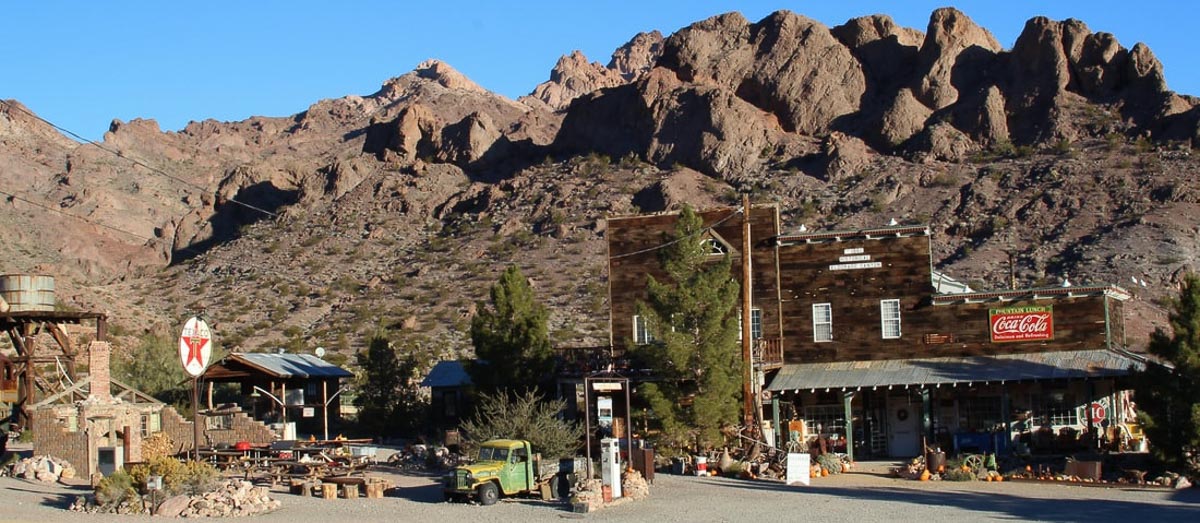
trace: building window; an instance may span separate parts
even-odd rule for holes
[[[889,299],[880,301],[881,323],[882,339],[897,339],[901,337],[901,328],[900,303],[898,299]]]
[[[1000,409],[1001,398],[993,397],[964,397],[959,400],[959,416],[958,429],[963,430],[985,432],[995,430],[1002,425],[1003,421]]]
[[[141,415],[141,434],[144,438],[161,431],[161,417],[160,413],[155,412]]]
[[[701,240],[701,243],[705,251],[710,255],[718,256],[727,254],[727,251],[724,245],[712,238],[706,238]]]
[[[205,416],[207,430],[232,430],[234,414],[213,414]]]
[[[832,331],[832,323],[831,304],[826,303],[812,305],[813,315],[813,332],[814,342],[828,342],[833,340]]]
[[[66,431],[71,433],[78,432],[78,417],[75,413],[70,415],[60,416],[58,420]]]
[[[633,325],[634,343],[640,345],[649,344],[653,342],[654,340],[653,336],[647,327],[646,320],[642,315],[635,315],[633,318]]]
[[[1056,426],[1071,425],[1079,425],[1078,413],[1074,395],[1060,391],[1052,391],[1031,398],[1031,403],[1036,406],[1035,416],[1044,425]]]
[[[823,435],[844,434],[844,405],[814,405],[803,407],[803,413],[806,432],[810,437]]]
[[[762,323],[762,311],[758,308],[751,308],[751,339],[755,340],[763,338]],[[743,338],[743,318],[739,311],[738,316],[738,339],[740,342]]]

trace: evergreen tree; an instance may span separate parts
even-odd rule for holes
[[[414,435],[423,422],[427,403],[419,393],[418,378],[420,363],[414,350],[406,350],[403,359],[383,334],[376,334],[371,339],[367,350],[357,354],[357,363],[364,373],[358,387],[358,395],[355,402],[359,409],[358,419],[360,428],[367,433],[377,435]]]
[[[670,445],[708,447],[721,442],[721,429],[736,424],[739,419],[742,390],[742,361],[738,338],[738,318],[736,313],[740,287],[730,274],[732,261],[729,255],[714,256],[703,236],[703,219],[686,205],[680,214],[674,233],[660,252],[660,261],[669,281],[660,282],[652,276],[647,277],[648,303],[637,303],[638,314],[644,319],[654,342],[637,348],[636,353],[661,380],[640,386]]]
[[[1200,278],[1193,274],[1185,278],[1178,298],[1171,298],[1169,321],[1172,330],[1170,334],[1160,327],[1151,336],[1148,351],[1169,365],[1149,364],[1138,380],[1136,391],[1141,423],[1147,436],[1157,455],[1168,463],[1197,469],[1200,447]]]
[[[482,393],[500,390],[527,391],[547,382],[552,377],[554,368],[553,352],[549,339],[547,323],[548,315],[546,308],[535,300],[532,289],[518,267],[509,266],[490,290],[490,304],[480,302],[471,324],[471,336],[478,361],[469,367],[473,382]]]

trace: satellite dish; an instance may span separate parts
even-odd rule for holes
[[[322,358],[325,356],[326,352],[324,348],[322,347],[317,347],[315,350],[315,354],[318,358]]]

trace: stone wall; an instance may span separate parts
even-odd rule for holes
[[[264,424],[250,418],[245,412],[232,412],[228,414],[230,423],[228,429],[213,429],[203,428],[201,436],[201,447],[226,444],[231,445],[241,441],[247,441],[253,444],[265,444],[276,440],[274,433]],[[193,421],[184,419],[173,407],[165,407],[162,412],[162,431],[168,434],[177,451],[184,451],[193,449]],[[201,423],[206,423],[205,416],[201,415]]]
[[[89,460],[87,452],[88,445],[86,432],[79,430],[69,433],[67,425],[52,415],[53,409],[43,409],[37,413],[40,422],[32,424],[33,454],[53,456],[67,461],[80,472],[86,472]],[[65,406],[73,409],[73,406]],[[51,413],[47,415],[42,412]]]

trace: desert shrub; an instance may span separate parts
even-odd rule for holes
[[[974,481],[976,478],[975,473],[967,470],[963,470],[960,466],[946,470],[948,471],[943,475],[943,479],[947,481]]]
[[[842,472],[842,463],[840,458],[833,454],[823,454],[817,457],[817,462],[821,465],[822,469],[829,471],[830,474],[838,474]]]
[[[219,474],[215,467],[205,462],[189,461],[185,463],[168,456],[153,457],[144,463],[135,465],[131,467],[128,474],[132,482],[132,486],[139,490],[145,490],[147,481],[150,476],[158,475],[163,477],[163,489],[170,494],[196,494],[210,490]]]
[[[475,416],[461,425],[467,435],[467,452],[473,451],[479,444],[492,439],[527,439],[535,451],[550,459],[575,456],[583,431],[578,423],[563,420],[558,414],[566,408],[565,400],[545,400],[535,389],[519,395],[511,395],[502,390],[493,394],[480,396]]]
[[[139,499],[139,493],[135,490],[133,479],[129,473],[123,470],[117,470],[112,474],[100,480],[95,489],[95,496],[98,503],[104,506],[114,506],[128,500]]]

